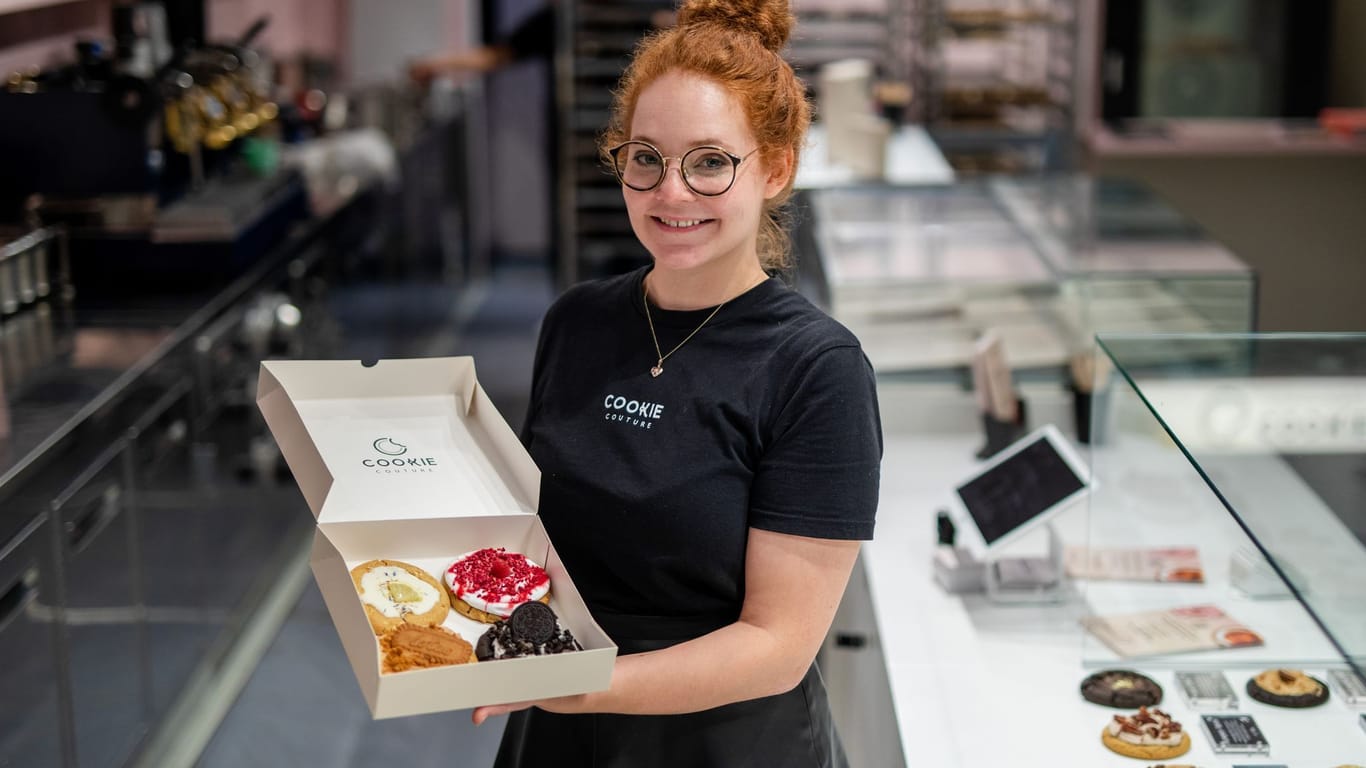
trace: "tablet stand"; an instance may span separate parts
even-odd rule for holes
[[[1064,601],[1067,596],[1062,543],[1053,525],[1045,524],[1049,551],[1042,557],[987,557],[984,563],[984,583],[989,598],[997,602],[1024,603],[1047,603]]]
[[[1048,553],[1041,557],[988,556],[979,560],[966,548],[944,544],[937,548],[933,560],[933,577],[947,593],[958,594],[979,593],[985,591],[993,601],[1013,603],[1037,603],[1060,602],[1066,599],[1063,547],[1060,538],[1051,524],[1047,524]]]

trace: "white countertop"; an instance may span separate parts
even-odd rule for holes
[[[951,501],[951,486],[971,471],[980,438],[974,435],[900,434],[887,427],[876,541],[864,544],[862,560],[867,575],[906,765],[937,768],[999,766],[1134,766],[1150,764],[1113,754],[1101,744],[1100,732],[1117,710],[1086,703],[1077,690],[1082,678],[1107,665],[1095,641],[1086,641],[1077,621],[1087,610],[1081,597],[1059,605],[996,605],[981,595],[963,597],[944,593],[930,576],[935,510]],[[1295,766],[1330,766],[1366,762],[1366,736],[1356,724],[1357,715],[1335,695],[1323,706],[1308,710],[1279,709],[1250,700],[1241,688],[1262,664],[1273,665],[1280,635],[1295,634],[1309,653],[1332,651],[1322,637],[1293,629],[1305,626],[1306,614],[1294,601],[1248,601],[1223,607],[1267,636],[1267,648],[1186,655],[1187,664],[1113,664],[1142,671],[1155,679],[1166,691],[1161,707],[1182,723],[1192,737],[1193,750],[1174,762],[1203,766],[1282,763]],[[1175,688],[1171,667],[1221,668],[1239,695],[1241,712],[1253,715],[1271,743],[1271,756],[1215,756],[1200,728],[1198,715],[1187,708]],[[1197,542],[1213,583],[1226,568],[1219,558],[1232,542]],[[1057,521],[1065,541],[1087,528],[1085,504],[1063,513]],[[1186,585],[1134,585],[1140,602],[1146,589],[1191,589]],[[1114,585],[1091,593],[1113,599]],[[1322,678],[1323,668],[1307,667],[1306,671]],[[1202,602],[1197,591],[1186,604]]]

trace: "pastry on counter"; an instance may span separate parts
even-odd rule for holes
[[[1191,747],[1190,735],[1184,732],[1181,725],[1164,712],[1155,708],[1140,707],[1138,713],[1131,716],[1115,715],[1102,732],[1102,742],[1109,750],[1125,756],[1150,760],[1162,760],[1179,756],[1189,751]]]
[[[1155,681],[1137,672],[1126,670],[1104,670],[1091,675],[1084,679],[1080,687],[1081,694],[1086,700],[1099,705],[1125,709],[1132,709],[1143,706],[1153,706],[1162,702],[1163,690]]]
[[[1323,682],[1312,677],[1299,670],[1286,669],[1267,670],[1248,680],[1246,688],[1248,695],[1255,700],[1274,706],[1292,708],[1303,708],[1316,706],[1325,702],[1329,696],[1329,689]]]
[[[368,561],[352,569],[350,573],[375,635],[381,635],[405,624],[420,626],[437,626],[445,620],[451,608],[450,599],[436,579],[420,568],[400,561],[379,559]]]
[[[508,551],[503,548],[485,548],[461,555],[447,570],[444,578],[454,609],[459,613],[474,620],[490,624],[510,617],[515,609],[524,603],[538,601],[547,603],[550,596],[550,578],[542,567],[522,554]]]

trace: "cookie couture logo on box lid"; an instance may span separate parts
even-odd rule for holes
[[[378,474],[430,473],[436,470],[438,463],[435,457],[417,457],[408,455],[408,446],[392,439],[389,435],[374,439],[370,445],[377,456],[362,459],[361,463],[363,467]]]

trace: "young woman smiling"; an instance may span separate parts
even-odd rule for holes
[[[574,287],[553,304],[543,323],[523,441],[543,473],[539,514],[594,617],[621,649],[608,691],[474,711],[474,721],[511,711],[496,766],[535,766],[840,766],[845,761],[814,660],[854,565],[860,540],[872,538],[882,442],[872,371],[855,337],[771,275],[785,266],[788,243],[777,218],[789,195],[811,113],[802,84],[779,54],[794,23],[787,2],[690,0],[679,10],[677,26],[642,40],[620,84],[601,154],[620,181],[633,230],[652,256],[652,265],[630,274]],[[622,417],[616,404],[649,403]]]

